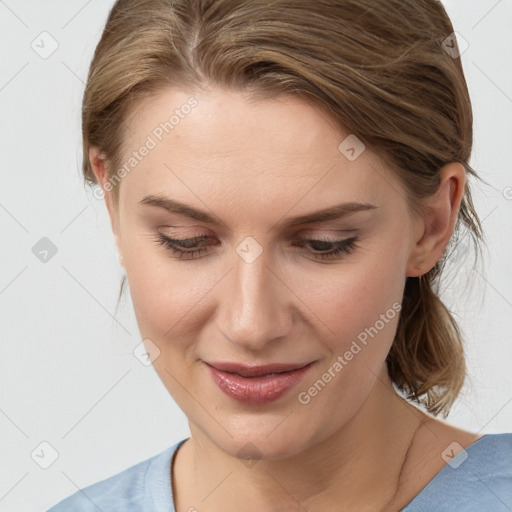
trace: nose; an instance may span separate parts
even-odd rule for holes
[[[232,343],[252,352],[260,351],[277,339],[285,336],[290,332],[293,314],[291,300],[293,295],[289,288],[289,284],[283,282],[275,268],[268,264],[263,252],[256,260],[250,263],[245,261],[236,254],[233,259],[234,265],[225,280],[225,286],[219,291],[222,295],[219,300],[218,327],[223,335]]]

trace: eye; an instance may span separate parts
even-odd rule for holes
[[[313,251],[309,251],[314,257],[322,260],[331,259],[340,259],[344,256],[353,252],[357,246],[356,242],[358,237],[352,237],[339,240],[307,239],[299,239],[295,241],[294,245],[298,245],[302,247],[308,245],[313,248]]]
[[[350,237],[352,238],[337,240],[313,239],[296,239],[292,245],[302,247],[309,246],[314,250],[308,250],[314,257],[321,260],[334,259],[341,259],[344,255],[352,253],[357,246],[357,237]],[[208,245],[204,243],[210,238],[208,235],[201,235],[193,238],[185,239],[172,239],[160,233],[159,233],[156,240],[158,245],[163,246],[174,254],[178,255],[179,259],[192,259],[208,250]]]
[[[206,250],[206,247],[202,247],[196,248],[195,246],[199,243],[203,242],[209,238],[207,235],[203,235],[188,239],[172,239],[160,233],[159,232],[157,239],[157,244],[163,246],[174,253],[177,254],[180,259],[186,258],[187,259],[193,258]]]

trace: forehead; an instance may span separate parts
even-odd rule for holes
[[[138,196],[182,188],[188,183],[196,195],[221,195],[226,200],[244,199],[250,202],[260,192],[267,202],[283,200],[288,203],[297,202],[303,195],[302,206],[317,207],[319,202],[345,200],[381,201],[393,178],[378,157],[367,148],[355,160],[347,158],[343,141],[359,144],[353,135],[339,127],[323,110],[294,96],[281,96],[277,98],[254,101],[245,93],[213,88],[200,92],[191,92],[170,88],[139,104],[128,122],[123,153],[124,164],[132,160],[129,173],[121,187]]]

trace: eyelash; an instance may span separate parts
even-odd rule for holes
[[[358,246],[356,242],[358,237],[353,237],[342,240],[332,240],[304,239],[300,238],[296,241],[304,245],[311,243],[322,243],[334,246],[334,249],[325,253],[312,253],[317,259],[324,260],[340,259],[346,255],[352,253]],[[185,255],[187,259],[194,259],[194,256],[203,252],[205,247],[189,250],[185,250],[178,244],[186,244],[191,245],[208,239],[208,235],[203,235],[188,239],[172,239],[160,233],[157,238],[157,244],[178,255],[181,260]]]

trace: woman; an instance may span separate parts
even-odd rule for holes
[[[436,417],[447,415],[466,377],[462,339],[457,323],[437,295],[441,272],[464,226],[478,243],[482,238],[480,222],[473,206],[468,176],[478,177],[468,164],[472,145],[472,110],[453,27],[440,1],[428,0],[119,0],[113,7],[93,59],[83,102],[84,177],[103,189],[122,266],[126,274],[146,357],[189,420],[191,437],[118,474],[79,491],[50,510],[60,511],[341,511],[508,510],[512,505],[512,434],[483,434],[459,429]]]

